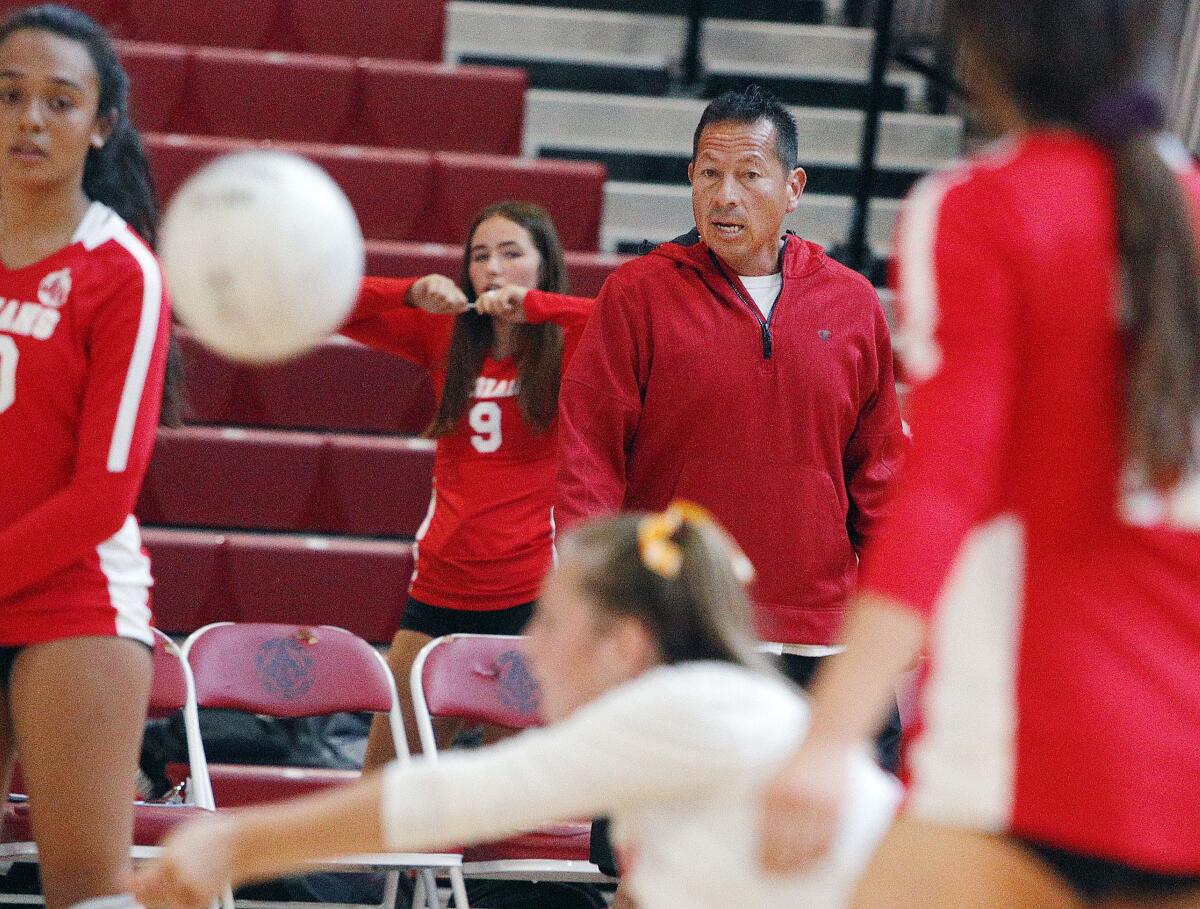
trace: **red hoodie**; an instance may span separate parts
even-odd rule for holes
[[[758,571],[753,593],[759,632],[763,639],[796,644],[829,644],[837,640],[847,594],[855,584],[859,551],[874,531],[888,487],[907,447],[896,398],[889,332],[876,293],[868,281],[825,256],[821,247],[789,234],[781,256],[784,286],[768,320],[763,318],[741,280],[692,233],[621,267],[606,282],[563,382],[560,397],[560,479],[555,519],[563,529],[590,515],[626,509],[661,510],[674,498],[690,499],[709,508],[743,547]]]

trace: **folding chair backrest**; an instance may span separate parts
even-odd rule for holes
[[[155,629],[155,642],[152,654],[152,684],[149,702],[148,715],[152,718],[163,718],[184,709],[188,700],[188,686],[186,674],[186,666],[179,648],[164,634]]]
[[[194,680],[183,650],[161,631],[154,629],[155,644],[152,654],[153,675],[147,716],[158,718],[169,716],[178,711],[182,711],[188,760],[190,783],[186,793],[188,802],[211,810],[215,808],[211,781],[200,732]]]
[[[333,626],[302,626],[267,623],[216,623],[193,632],[184,649],[195,676],[198,700],[201,707],[231,709],[277,717],[308,717],[346,711],[388,713],[394,708],[394,684],[384,662],[368,643],[349,632]]]
[[[541,693],[524,654],[520,637],[463,634],[438,638],[424,648],[415,664],[412,678],[414,702],[420,712],[422,702],[430,715],[437,717],[452,717],[519,730],[544,725],[540,713]]]

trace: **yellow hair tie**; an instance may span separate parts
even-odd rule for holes
[[[682,567],[683,551],[673,538],[684,523],[700,526],[719,526],[710,513],[700,505],[683,500],[676,500],[663,513],[647,515],[638,524],[638,542],[640,558],[646,568],[666,579],[673,580],[677,578]],[[743,584],[748,584],[754,579],[754,570],[749,560],[729,535],[721,531],[727,544],[735,577]]]

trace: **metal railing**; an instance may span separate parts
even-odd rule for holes
[[[868,243],[868,220],[878,172],[878,143],[888,67],[894,61],[927,77],[930,89],[929,108],[936,113],[945,113],[948,95],[962,93],[952,74],[952,42],[946,25],[944,0],[859,0],[846,6],[848,21],[864,24],[863,16],[870,14],[875,34],[861,142],[858,177],[847,244],[834,252],[845,265],[869,276],[876,268]]]

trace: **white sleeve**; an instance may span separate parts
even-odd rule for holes
[[[491,839],[557,821],[598,816],[654,799],[675,797],[705,787],[728,772],[739,758],[723,735],[715,731],[702,702],[661,677],[636,681],[593,702],[560,724],[528,732],[482,750],[445,753],[435,764],[419,757],[408,765],[392,764],[385,771],[380,818],[389,849],[420,850]]]

